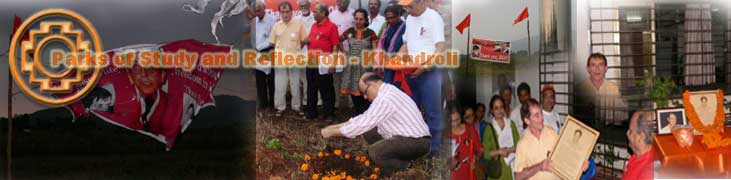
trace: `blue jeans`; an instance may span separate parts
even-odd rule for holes
[[[442,136],[444,116],[442,110],[442,72],[438,69],[432,69],[432,70],[424,73],[418,77],[414,78],[407,76],[407,80],[413,94],[412,98],[418,106],[425,111],[425,119],[431,134],[431,145],[430,149],[432,154],[438,153],[440,148]]]

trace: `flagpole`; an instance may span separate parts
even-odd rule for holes
[[[7,179],[12,180],[11,170],[12,170],[11,162],[12,156],[12,104],[13,106],[12,99],[12,76],[10,70],[10,65],[8,62],[8,83],[7,88],[8,86],[7,96],[8,100],[7,123],[7,130],[8,128],[7,135],[6,157],[7,165]],[[11,35],[9,40],[12,40],[12,36],[18,32],[14,27],[14,31]],[[6,55],[9,56],[9,52],[15,49],[10,49]],[[17,20],[17,15],[13,15],[16,19],[13,21]],[[15,28],[16,23],[15,21],[13,25]]]
[[[467,27],[467,42],[466,40],[467,54],[466,58],[467,62],[466,64],[467,66],[467,73],[471,72],[470,71],[470,67],[472,66],[468,65],[471,63],[471,58],[470,49],[471,49],[469,45],[470,45],[470,31],[471,27]]]
[[[529,27],[530,23],[529,17],[525,20],[527,20],[527,27],[528,43],[528,55],[530,61],[531,59],[531,43],[530,26]]]

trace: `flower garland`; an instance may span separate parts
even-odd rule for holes
[[[725,118],[723,106],[723,93],[720,89],[716,91],[717,104],[716,115],[715,113],[713,124],[709,125],[705,125],[700,119],[698,115],[690,101],[690,92],[686,90],[683,94],[683,103],[685,106],[684,108],[687,114],[688,119],[692,127],[703,134],[703,139],[702,143],[706,145],[708,148],[712,148],[723,147],[731,145],[731,139],[723,139],[720,134],[724,125],[724,118]]]

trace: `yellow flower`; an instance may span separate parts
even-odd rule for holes
[[[310,156],[306,154],[304,157],[305,161],[308,161],[312,158]]]
[[[374,172],[376,172],[376,173],[380,171],[380,168],[376,167],[375,169],[374,167]]]
[[[318,152],[317,156],[320,158],[324,156],[324,153],[322,152]]]
[[[312,175],[312,179],[314,180],[318,180],[319,179],[319,175],[320,174],[316,173]]]
[[[375,174],[372,174],[368,177],[373,180],[377,179],[378,176],[374,173]]]
[[[338,149],[336,149],[335,151],[334,149],[334,154],[340,156],[342,153],[342,151]]]
[[[308,164],[304,163],[302,164],[300,169],[302,170],[300,171],[307,171],[309,167]]]
[[[322,180],[330,180],[330,178],[328,177],[323,177]]]
[[[366,160],[364,163],[365,166],[368,167],[370,166],[370,161]]]
[[[340,175],[340,179],[345,179],[346,177],[346,172],[341,172]]]

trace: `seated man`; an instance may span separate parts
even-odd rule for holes
[[[388,176],[396,170],[403,169],[409,166],[410,161],[416,159],[429,153],[430,145],[430,134],[429,129],[414,101],[406,94],[394,86],[383,82],[378,75],[371,73],[364,73],[359,80],[359,89],[366,99],[372,103],[370,107],[362,114],[352,118],[348,121],[343,123],[329,126],[321,130],[322,136],[326,138],[336,136],[341,136],[353,138],[359,135],[364,134],[366,140],[369,145],[368,150],[368,155],[378,167],[382,169],[383,175]]]
[[[630,123],[630,127],[627,132],[627,136],[629,141],[629,146],[635,154],[630,157],[626,166],[624,174],[622,178],[624,180],[640,180],[653,179],[653,156],[652,145],[653,141],[652,137],[654,132],[653,127],[654,114],[651,112],[637,112],[632,116]]]
[[[552,166],[551,161],[547,159],[551,150],[553,150],[554,146],[558,140],[558,136],[555,130],[551,128],[544,128],[543,119],[543,115],[541,107],[537,100],[531,98],[527,100],[520,110],[523,121],[527,124],[527,128],[516,145],[516,158],[514,164],[515,180],[533,179],[540,180],[555,179],[561,178],[551,172]],[[582,167],[582,173],[588,169],[588,162],[585,162]]]

